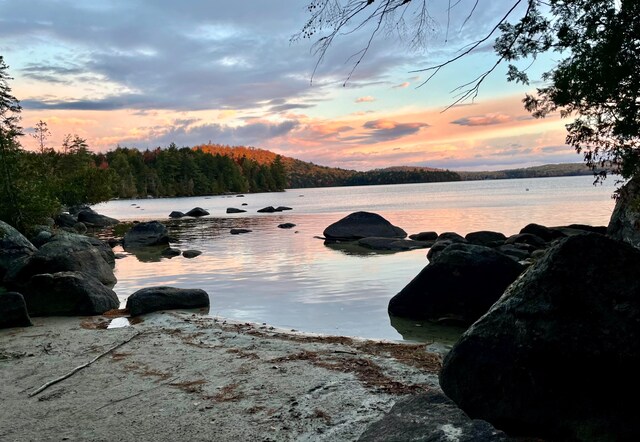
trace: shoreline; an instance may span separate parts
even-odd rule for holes
[[[145,315],[144,321],[127,327],[103,329],[111,318],[96,317],[33,318],[34,327],[0,330],[0,381],[6,386],[3,395],[3,417],[0,421],[0,439],[8,441],[44,440],[126,441],[154,439],[158,441],[193,440],[325,440],[329,441],[356,440],[370,424],[380,419],[400,398],[426,391],[439,391],[437,376],[441,361],[440,355],[426,351],[426,344],[406,343],[286,331],[263,325],[172,311]],[[67,378],[30,397],[40,387],[106,352],[104,356]]]

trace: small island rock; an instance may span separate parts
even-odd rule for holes
[[[199,207],[195,207],[186,213],[185,216],[196,217],[200,217],[209,215],[210,213],[206,210]]]
[[[162,245],[169,245],[169,236],[167,227],[157,221],[152,221],[135,224],[125,235],[123,239],[123,245],[125,249],[133,249],[143,247]]]
[[[332,224],[325,229],[323,235],[328,240],[341,240],[354,241],[362,238],[373,237],[395,238],[402,239],[407,236],[406,232],[400,228],[393,225],[380,215],[373,213],[360,211],[362,212],[355,212]]]

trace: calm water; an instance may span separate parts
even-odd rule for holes
[[[172,247],[201,250],[203,254],[194,259],[179,257],[167,259],[152,253],[142,256],[129,255],[117,261],[115,270],[118,282],[114,289],[122,301],[137,289],[155,285],[202,288],[211,295],[211,315],[312,332],[389,339],[437,339],[444,342],[454,339],[457,331],[389,318],[386,310],[389,299],[405,286],[427,263],[425,250],[388,254],[329,248],[319,238],[325,227],[354,211],[364,210],[378,213],[410,234],[428,230],[466,233],[477,230],[497,230],[509,236],[531,222],[552,226],[575,223],[607,225],[613,206],[613,180],[608,180],[604,186],[593,187],[591,177],[578,177],[311,189],[295,189],[280,193],[248,194],[244,197],[226,196],[111,201],[94,207],[98,212],[123,220],[158,220],[166,224],[177,241]],[[187,211],[196,206],[207,209],[212,215],[198,219],[169,220],[168,215],[172,210]],[[269,205],[293,207],[291,211],[260,215],[256,210]],[[229,230],[235,227],[251,228],[252,234],[230,235]],[[227,207],[244,208],[248,213],[229,215],[225,213]],[[296,223],[296,228],[288,230],[276,228],[283,222]]]

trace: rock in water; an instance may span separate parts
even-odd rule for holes
[[[119,308],[119,302],[116,294],[91,275],[80,272],[61,272],[52,274],[39,274],[32,277],[26,286],[23,294],[26,302],[29,313],[33,316],[68,316],[101,314],[109,310]]]
[[[461,323],[470,324],[488,311],[492,304],[498,300],[505,290],[518,276],[524,269],[521,265],[505,255],[487,247],[455,242],[433,257],[431,262],[404,288],[390,300],[388,310],[390,314],[406,318],[436,320],[456,317]]]
[[[227,214],[232,214],[245,213],[246,211],[246,210],[234,208],[230,207],[231,208],[227,208],[226,211]]]
[[[207,211],[199,207],[195,207],[186,213],[185,216],[196,217],[200,217],[205,216],[211,214]]]
[[[617,201],[607,228],[607,234],[613,238],[629,243],[635,247],[640,248],[640,206],[638,202],[640,201],[640,177],[636,177],[631,180],[620,189]]]
[[[181,218],[185,216],[186,215],[182,212],[178,211],[172,211],[169,215],[170,218]]]
[[[126,307],[132,316],[135,316],[156,311],[170,309],[188,309],[204,307],[208,307],[210,302],[208,294],[204,290],[198,289],[185,289],[163,286],[145,288],[137,291],[128,297]]]
[[[90,210],[83,210],[78,213],[77,216],[78,221],[83,223],[87,226],[94,227],[105,227],[115,225],[119,223],[120,221],[116,219],[108,217],[104,215],[99,214],[94,211],[89,209]]]
[[[565,440],[640,440],[640,424],[634,404],[640,395],[640,282],[637,274],[640,264],[640,251],[624,243],[596,234],[583,234],[562,239],[510,287],[490,311],[468,329],[446,358],[440,377],[441,388],[471,417],[485,420],[509,433]]]
[[[157,221],[152,221],[150,222],[138,223],[131,228],[125,235],[123,239],[123,245],[125,249],[133,249],[143,247],[162,245],[169,245],[169,237],[167,227]]]
[[[0,329],[4,328],[21,327],[31,326],[32,324],[28,314],[24,298],[23,298],[22,294],[15,292],[9,292],[5,293],[0,293]]]
[[[369,237],[399,238],[401,239],[407,236],[406,232],[400,228],[395,226],[378,214],[367,212],[355,212],[325,228],[323,235],[328,240],[343,240],[352,241]]]

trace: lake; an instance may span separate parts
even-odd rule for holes
[[[426,249],[390,254],[327,247],[319,237],[328,225],[353,212],[362,210],[378,213],[410,234],[422,231],[454,231],[463,235],[476,230],[495,230],[510,236],[531,222],[552,226],[572,224],[607,225],[613,206],[614,179],[608,179],[603,186],[593,186],[591,176],[331,188],[291,189],[286,192],[222,196],[156,199],[116,200],[94,206],[97,212],[125,221],[157,220],[166,224],[176,241],[172,246],[182,250],[197,249],[203,254],[191,260],[183,257],[162,258],[157,255],[136,256],[129,254],[116,262],[115,273],[119,281],[114,288],[121,301],[138,289],[158,285],[205,289],[211,297],[210,315],[307,332],[381,339],[436,340],[447,342],[454,341],[460,330],[404,320],[390,320],[387,311],[388,300],[404,287],[427,264]],[[167,215],[174,210],[185,212],[199,206],[212,214],[204,218],[170,220]],[[265,206],[288,206],[294,210],[277,213],[256,213]],[[230,235],[230,228],[247,228],[253,231],[243,235]],[[227,207],[246,209],[247,213],[227,215]],[[294,229],[279,229],[278,225],[285,222],[297,224]]]

